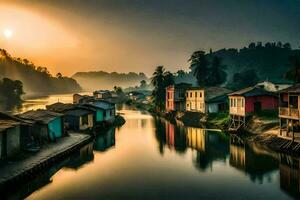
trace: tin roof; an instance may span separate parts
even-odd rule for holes
[[[297,84],[287,88],[280,91],[278,92],[281,93],[300,93],[300,83]]]
[[[16,115],[22,119],[31,120],[45,124],[47,124],[58,117],[60,117],[64,115],[59,113],[58,113],[47,110],[38,109],[40,110],[33,110],[26,112],[22,114]]]
[[[248,87],[234,92],[227,94],[230,96],[244,96],[244,97],[259,96],[265,95],[272,96],[276,96],[276,93],[272,92],[270,92],[260,87],[256,86],[251,86],[253,87]]]
[[[0,132],[7,130],[7,129],[15,127],[21,124],[22,123],[13,120],[1,119],[0,120]]]
[[[81,116],[86,115],[92,113],[92,111],[84,108],[76,108],[69,110],[65,112],[65,115],[77,116]]]
[[[46,106],[47,110],[49,110],[55,112],[63,112],[67,110],[72,109],[77,105],[73,104],[66,104],[58,102],[50,105],[48,105]]]

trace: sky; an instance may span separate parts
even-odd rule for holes
[[[174,72],[180,69],[188,70],[189,65],[187,61],[192,52],[198,50],[216,50],[224,48],[240,48],[254,41],[271,42],[275,41],[290,42],[293,48],[300,48],[300,39],[299,35],[300,29],[299,21],[300,17],[300,0],[171,0],[38,0],[0,0],[0,48],[4,48],[15,57],[27,58],[37,65],[45,66],[54,74],[58,72],[70,76],[79,71],[92,71],[143,72],[150,76],[157,65],[163,65],[169,70]]]

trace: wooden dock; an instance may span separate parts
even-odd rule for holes
[[[60,160],[62,160],[76,150],[92,141],[92,136],[83,134],[73,133],[75,134],[70,134],[70,136],[59,139],[57,142],[46,145],[37,153],[23,160],[12,162],[7,163],[0,167],[0,191],[6,190],[10,186],[16,183],[23,181],[30,180],[34,176],[36,176],[39,172],[48,167],[50,167]]]

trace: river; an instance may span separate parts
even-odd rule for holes
[[[155,118],[149,114],[122,105],[118,110],[126,120],[126,124],[120,128],[112,129],[99,135],[94,142],[86,146],[79,151],[62,162],[42,173],[34,179],[17,188],[15,192],[6,195],[13,198],[42,199],[142,199],[295,199],[300,197],[300,177],[299,158],[272,152],[252,144],[245,143],[221,132],[208,131],[200,128],[185,127],[181,125],[174,125],[163,119]]]

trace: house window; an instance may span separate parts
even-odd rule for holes
[[[237,101],[237,99],[234,99],[234,107],[236,107]]]
[[[195,97],[197,97],[197,92],[195,92]]]
[[[190,92],[190,97],[192,97],[192,92]]]
[[[244,99],[241,99],[241,107],[244,107]]]
[[[200,97],[202,97],[202,92],[200,92]]]

